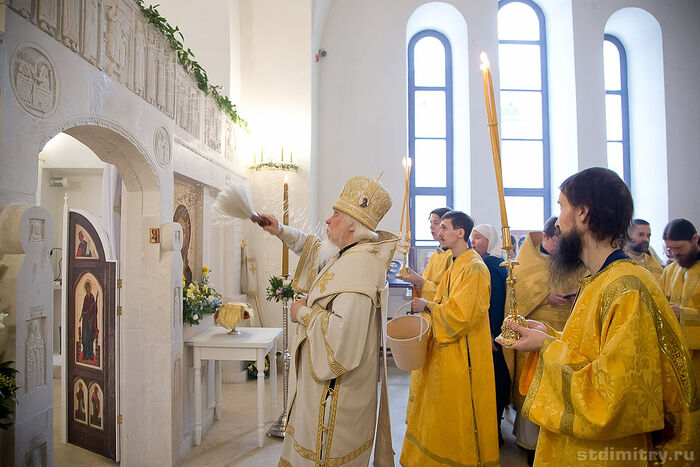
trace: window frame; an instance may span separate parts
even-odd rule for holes
[[[445,140],[446,174],[444,187],[416,187],[415,180],[415,170],[411,170],[410,183],[409,214],[411,221],[411,254],[410,262],[415,268],[416,222],[427,222],[427,218],[416,220],[415,205],[416,196],[426,195],[439,196],[446,196],[446,206],[453,206],[454,198],[454,178],[453,173],[454,161],[453,86],[452,51],[451,45],[447,36],[434,29],[423,29],[412,36],[407,47],[408,59],[408,152],[413,168],[415,168],[415,154],[416,140]],[[445,53],[445,79],[444,86],[415,86],[415,45],[424,37],[434,37],[442,43]],[[443,91],[445,95],[445,137],[416,137],[415,118],[415,95],[417,91]],[[418,241],[434,241],[421,239]],[[444,206],[435,206],[436,209]],[[418,248],[426,248],[422,246]]]
[[[608,41],[615,46],[619,54],[620,60],[620,91],[610,91],[604,86],[605,96],[610,95],[620,95],[621,97],[622,140],[612,140],[608,139],[606,130],[606,163],[607,161],[607,143],[613,142],[622,143],[623,153],[623,180],[631,190],[631,163],[630,140],[629,117],[629,98],[628,77],[627,56],[625,47],[622,43],[616,36],[605,33],[603,42]],[[607,120],[607,111],[606,113],[606,122]]]
[[[542,178],[543,184],[542,188],[522,188],[504,187],[504,196],[533,197],[543,197],[543,222],[551,217],[552,208],[551,179],[551,151],[549,105],[547,47],[546,20],[541,7],[531,0],[499,0],[498,5],[498,10],[511,3],[521,3],[530,7],[537,16],[539,23],[539,40],[516,40],[508,39],[504,40],[498,39],[498,44],[538,45],[540,49],[540,69],[541,87],[539,91],[513,88],[499,88],[499,94],[504,91],[527,92],[540,92],[541,96],[542,128],[542,139],[522,138],[506,138],[500,137],[501,141],[541,141],[543,153],[542,170]]]

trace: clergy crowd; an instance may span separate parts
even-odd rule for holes
[[[594,167],[572,175],[560,185],[560,215],[547,220],[542,230],[525,235],[516,258],[514,289],[507,291],[499,230],[488,224],[476,224],[469,214],[439,206],[429,214],[430,231],[439,244],[422,275],[409,268],[401,277],[415,289],[410,308],[431,324],[426,363],[411,375],[400,464],[404,466],[499,466],[500,424],[507,405],[517,409],[514,430],[517,444],[527,451],[530,465],[700,465],[700,242],[695,226],[686,219],[673,219],[663,230],[666,260],[662,260],[650,246],[650,223],[633,217],[633,199],[625,183],[611,170]],[[301,257],[292,285],[307,296],[291,304],[291,320],[298,324],[293,352],[288,422],[280,466],[368,465],[373,452],[374,465],[394,465],[388,423],[375,415],[387,401],[377,397],[379,350],[382,340],[382,317],[386,312],[386,272],[399,238],[375,229],[391,206],[391,196],[377,180],[355,176],[346,183],[327,223],[327,238],[323,240],[279,223],[274,216],[263,214],[266,231],[277,236]],[[509,349],[500,337],[508,292],[516,295],[518,313],[527,319],[525,325],[505,324],[521,336]]]

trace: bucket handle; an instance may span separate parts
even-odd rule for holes
[[[397,310],[392,319],[397,317],[403,309],[407,306],[411,306],[412,302],[412,300],[400,306]],[[417,340],[421,341],[424,333],[424,322],[426,321],[421,315],[421,326],[420,330],[419,339]]]

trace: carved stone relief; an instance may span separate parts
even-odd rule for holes
[[[99,18],[100,0],[84,0],[83,7],[82,51],[81,52],[82,56],[90,63],[97,66],[99,62],[100,41],[99,40],[100,33],[99,26]]]
[[[80,52],[80,35],[81,13],[81,0],[63,0],[62,4],[61,25],[61,40],[65,46],[75,52]]]
[[[35,389],[46,384],[46,348],[43,336],[43,324],[44,317],[27,320],[28,331],[25,346],[25,391],[30,392]]]
[[[148,102],[155,105],[156,101],[157,63],[157,50],[158,32],[154,30],[149,30],[147,34],[147,57],[146,80],[146,88],[145,97]]]
[[[236,148],[236,131],[233,122],[229,118],[225,118],[226,123],[225,146],[225,156],[227,160],[233,161],[235,156]]]
[[[57,4],[58,0],[37,0],[36,2],[38,18],[37,19],[38,27],[53,37],[56,34],[58,21],[58,6]]]
[[[104,69],[107,74],[114,77],[122,84],[127,84],[128,78],[130,52],[129,47],[131,36],[131,28],[132,10],[126,3],[121,0],[114,0],[110,6],[105,5],[106,32],[105,41],[105,45],[106,65]]]
[[[28,450],[25,454],[25,467],[45,467],[48,465],[47,460],[47,444],[45,441],[40,443],[41,444],[36,445],[34,440],[32,440],[33,447]]]
[[[175,96],[175,80],[176,58],[175,52],[166,47],[165,76],[165,103],[163,111],[172,118],[174,118]]]
[[[133,79],[133,91],[140,96],[145,98],[146,82],[146,74],[148,59],[147,24],[143,21],[136,21],[135,30],[134,63],[133,68],[134,72]]]
[[[44,224],[46,219],[30,218],[29,221],[29,243],[43,243],[45,234],[45,228]]]
[[[180,399],[182,396],[182,380],[181,363],[181,359],[179,358],[174,362],[173,371],[173,392],[175,399]]]
[[[165,106],[165,59],[166,45],[163,40],[157,40],[156,67],[156,105],[158,109],[163,110]]]
[[[170,136],[166,128],[161,126],[155,130],[154,139],[154,152],[158,165],[165,169],[170,165],[172,156]]]
[[[177,99],[176,122],[179,126],[195,137],[199,137],[200,123],[200,92],[194,85],[191,79],[185,72],[180,70],[177,74]]]
[[[177,328],[178,324],[182,321],[182,288],[178,286],[173,289],[173,327]],[[176,231],[175,234],[180,235],[180,231]]]
[[[218,152],[221,152],[221,115],[217,103],[212,99],[206,99],[206,111],[205,116],[206,120],[205,131],[205,141],[208,146]]]
[[[9,0],[8,6],[23,17],[28,19],[32,18],[33,14],[32,4],[32,0]]]
[[[14,93],[21,106],[32,115],[39,117],[45,117],[52,113],[56,106],[58,98],[57,79],[55,73],[55,68],[45,53],[32,45],[24,45],[18,47],[12,55],[10,68],[11,74],[11,82]]]

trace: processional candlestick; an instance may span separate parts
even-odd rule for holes
[[[403,263],[398,273],[399,277],[407,275],[408,256],[411,246],[410,211],[409,207],[410,199],[409,193],[410,185],[410,175],[412,163],[410,157],[404,157],[403,161],[405,193],[402,208],[399,236],[399,240],[397,244],[397,251],[403,255]],[[406,228],[404,237],[403,233],[404,224]]]
[[[513,322],[522,326],[526,326],[526,319],[518,313],[515,287],[517,278],[513,273],[513,268],[519,264],[511,259],[511,252],[514,248],[511,241],[510,227],[508,225],[503,183],[497,115],[490,65],[486,54],[482,51],[481,58],[481,67],[488,123],[496,178],[499,197],[502,231],[502,249],[506,251],[506,261],[500,265],[505,266],[509,272],[506,281],[506,304],[507,314],[502,325],[500,338],[505,348],[509,348],[522,336],[508,326],[508,322]]]
[[[291,358],[288,343],[288,328],[289,298],[283,298],[282,303],[283,345],[282,359],[284,363],[283,382],[284,399],[283,400],[283,411],[279,418],[274,422],[267,432],[268,436],[284,437],[287,421],[288,388],[289,370]],[[288,185],[286,175],[283,187],[283,225],[289,225],[289,210]],[[287,245],[283,243],[282,264],[282,274],[283,280],[287,280],[289,276],[288,269],[288,257],[289,251]],[[276,362],[271,362],[271,364],[276,364]]]

